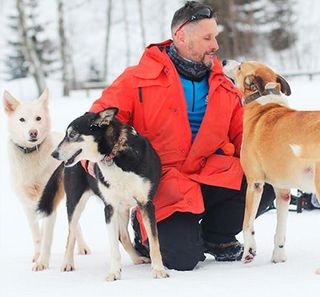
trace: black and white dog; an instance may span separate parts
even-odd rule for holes
[[[119,239],[135,264],[150,262],[149,259],[139,256],[131,243],[128,231],[128,225],[130,209],[135,205],[139,206],[148,237],[150,249],[150,255],[154,278],[164,278],[169,276],[165,270],[161,258],[154,211],[152,200],[158,186],[161,174],[161,165],[159,157],[147,139],[139,135],[134,128],[119,121],[115,116],[118,112],[118,108],[108,108],[98,113],[89,112],[74,120],[68,127],[64,138],[52,154],[54,158],[64,161],[57,170],[55,176],[47,185],[39,205],[39,211],[50,214],[55,198],[55,190],[63,175],[64,184],[67,197],[67,207],[69,222],[69,233],[62,271],[69,271],[74,269],[74,258],[73,260],[76,227],[83,209],[88,198],[94,194],[101,198],[105,205],[105,220],[109,227],[110,251],[110,270],[106,279],[110,281],[120,279],[121,263],[118,238]],[[81,160],[88,160],[94,163],[94,173],[96,178],[85,172],[79,162]]]

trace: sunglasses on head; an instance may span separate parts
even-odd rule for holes
[[[210,19],[211,18],[213,17],[213,10],[207,7],[205,8],[200,9],[192,15],[178,27],[174,34],[176,35],[177,32],[182,29],[182,27],[189,23],[206,18]]]

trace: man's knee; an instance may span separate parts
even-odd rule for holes
[[[199,261],[204,261],[205,257],[202,252],[200,256],[199,257],[199,252],[197,253],[195,252],[191,253],[187,251],[178,251],[170,252],[163,250],[161,250],[162,257],[163,263],[168,269],[174,269],[180,271],[185,271],[192,270],[195,268]]]
[[[170,269],[181,270],[179,271],[192,270],[196,266],[199,261],[204,260],[204,256],[203,251],[204,251],[203,242],[200,234],[199,217],[200,216],[189,213],[180,213],[178,212],[158,223],[158,229],[160,248],[164,265]]]

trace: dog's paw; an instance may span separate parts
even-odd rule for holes
[[[86,255],[91,254],[91,250],[90,249],[87,245],[82,245],[84,246],[79,246],[78,249],[78,253],[81,255]]]
[[[320,268],[319,268],[314,272],[318,275],[320,275]]]
[[[147,264],[151,262],[150,258],[140,256],[136,258],[133,260],[134,265],[145,264]]]
[[[287,258],[286,253],[284,248],[278,248],[274,250],[271,261],[274,263],[279,263],[286,262]]]
[[[153,277],[158,279],[163,278],[168,278],[169,276],[169,275],[164,268],[162,269],[153,269],[152,274],[153,272]]]
[[[246,264],[252,262],[254,258],[256,255],[256,249],[250,248],[246,251],[246,249],[242,257],[242,262]]]
[[[121,276],[121,271],[119,270],[117,271],[108,273],[108,275],[106,277],[106,281],[111,282],[111,281],[120,280]]]
[[[63,272],[67,272],[74,271],[75,269],[74,263],[64,263],[61,267],[61,271]]]
[[[32,268],[33,271],[42,271],[48,268],[48,263],[45,263],[38,262],[34,263],[34,264]]]

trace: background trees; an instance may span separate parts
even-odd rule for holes
[[[249,55],[258,58],[262,58],[259,54],[259,48],[255,44],[259,44],[277,51],[281,51],[291,48],[294,44],[296,40],[296,36],[293,24],[293,12],[294,0],[205,0],[204,2],[210,4],[215,7],[218,13],[218,20],[221,30],[219,39],[221,52],[225,56],[235,58]]]
[[[33,75],[40,91],[48,78],[61,79],[64,84],[64,94],[68,95],[70,89],[79,88],[87,81],[94,81],[108,84],[127,66],[137,63],[145,45],[170,38],[170,22],[174,12],[185,1],[179,0],[124,0],[120,1],[110,0],[48,0],[44,1],[34,0],[0,0],[0,32],[4,31],[5,47],[0,40],[0,79],[15,79]],[[246,59],[257,59],[284,70],[299,69],[306,66],[315,68],[319,64],[304,58],[306,52],[312,56],[319,46],[310,39],[305,39],[302,32],[297,25],[301,13],[298,8],[306,7],[305,0],[202,0],[203,2],[212,4],[218,12],[219,35],[218,40],[220,47],[218,54],[221,58]],[[317,31],[314,25],[309,25],[313,30]],[[308,0],[309,3],[318,1]]]

